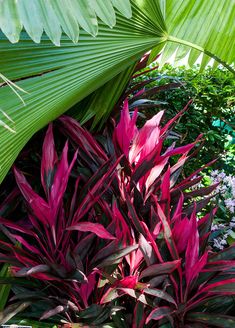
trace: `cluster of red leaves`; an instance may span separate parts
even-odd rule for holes
[[[103,146],[74,120],[65,116],[59,119],[60,130],[67,136],[76,150],[69,164],[67,141],[59,159],[55,149],[52,126],[48,128],[43,147],[41,170],[41,182],[44,192],[44,198],[35,192],[18,169],[13,168],[18,187],[27,205],[28,215],[23,225],[6,218],[1,218],[0,223],[8,240],[0,243],[1,250],[0,261],[11,263],[13,273],[19,280],[25,277],[34,283],[39,281],[46,291],[43,295],[35,290],[33,297],[40,302],[43,298],[47,304],[47,309],[42,315],[42,320],[62,313],[67,321],[101,326],[105,323],[112,321],[111,327],[206,327],[210,326],[223,327],[232,327],[235,323],[235,319],[230,315],[215,314],[222,299],[229,311],[235,291],[235,249],[233,245],[222,252],[214,254],[208,246],[208,242],[214,210],[199,219],[198,214],[209,202],[211,198],[210,194],[217,186],[189,190],[202,179],[196,176],[203,168],[185,178],[180,178],[181,171],[186,160],[191,156],[190,151],[200,142],[201,136],[192,144],[176,147],[175,143],[164,145],[173,124],[183,113],[187,107],[172,120],[161,126],[162,111],[157,114],[140,129],[136,127],[137,111],[130,115],[127,101],[125,101],[120,120],[111,137],[107,136]],[[23,299],[30,301],[33,295],[25,290]],[[67,184],[74,184],[73,194],[67,192]],[[15,300],[22,301],[22,295],[16,290]],[[177,154],[178,160],[171,166],[171,158]]]

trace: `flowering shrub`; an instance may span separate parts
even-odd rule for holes
[[[0,261],[11,263],[12,282],[14,295],[0,320],[1,324],[6,322],[13,316],[28,307],[24,314],[36,319],[50,320],[68,328],[81,326],[100,327],[185,327],[201,326],[231,327],[235,322],[232,312],[235,280],[235,245],[215,254],[208,246],[212,221],[216,210],[212,210],[199,220],[198,214],[210,201],[217,184],[189,191],[189,188],[201,182],[200,168],[188,177],[182,178],[181,171],[192,150],[200,140],[200,136],[194,143],[180,147],[165,142],[175,121],[182,115],[186,108],[173,119],[161,126],[163,112],[159,112],[140,129],[136,126],[137,110],[131,118],[126,100],[120,121],[112,133],[105,136],[98,136],[100,143],[74,120],[64,116],[58,121],[59,128],[69,139],[59,157],[55,149],[52,126],[48,128],[43,147],[41,170],[42,189],[36,193],[18,168],[14,167],[16,181],[26,206],[20,220],[13,220],[14,212],[8,218],[0,218],[1,228],[7,240],[0,242]],[[178,156],[173,165],[171,160],[173,156]],[[73,145],[76,151],[71,151],[69,144]],[[225,305],[221,307],[221,299]]]
[[[235,238],[234,227],[235,229],[235,176],[231,175],[232,174],[227,175],[223,170],[213,170],[208,177],[210,183],[220,183],[215,190],[215,202],[218,207],[217,215],[216,215],[214,224],[212,225],[212,229],[213,233],[211,237],[213,238],[213,246],[219,249],[223,249],[227,245],[232,242]]]
[[[217,187],[216,192],[218,192],[218,206],[227,211],[227,214],[230,214],[230,216],[234,214],[235,216],[235,176],[229,175],[227,175],[222,171],[215,170],[211,172],[211,181],[215,183],[219,182],[219,186]]]

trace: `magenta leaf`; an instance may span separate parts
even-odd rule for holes
[[[41,317],[40,320],[44,320],[56,315],[66,310],[66,307],[61,305],[56,306],[55,308],[48,310],[45,312],[44,313]]]
[[[149,243],[141,233],[140,235],[139,242],[139,246],[141,251],[143,255],[147,265],[150,266],[155,263],[156,263],[156,256],[155,256],[153,248],[150,242]]]
[[[17,277],[21,277],[28,276],[38,273],[43,273],[48,272],[50,271],[50,267],[48,265],[42,264],[40,265],[39,265],[29,268],[24,268],[19,271],[14,275]]]
[[[37,254],[37,255],[41,255],[41,253],[37,248],[32,245],[29,244],[24,238],[20,236],[15,234],[11,234],[11,236],[12,236],[19,242],[27,249],[31,252]]]
[[[88,275],[87,280],[87,282],[82,284],[81,285],[79,289],[79,293],[84,303],[85,307],[89,306],[88,305],[88,300],[93,290],[94,290],[97,283],[97,276],[98,276],[97,272],[92,272]]]
[[[55,166],[58,160],[57,155],[55,148],[53,133],[52,128],[52,124],[49,124],[44,141],[43,146],[42,152],[41,169],[41,182],[44,189],[45,193],[48,197],[49,191],[52,185],[54,176]]]
[[[107,291],[102,297],[100,301],[100,304],[103,304],[108,303],[116,299],[117,298],[118,298],[124,294],[119,292],[121,291],[119,291],[115,288],[109,288]]]
[[[123,259],[122,258],[134,251],[138,249],[138,244],[136,244],[134,245],[125,247],[125,248],[118,249],[112,254],[103,260],[98,266],[100,268],[116,264],[121,263],[119,262]]]
[[[137,286],[138,281],[138,277],[136,276],[128,276],[120,280],[117,280],[115,284],[116,287],[126,288],[135,289]]]
[[[81,126],[76,120],[68,116],[63,116],[59,118],[59,119],[63,126],[63,131],[66,135],[70,136],[71,140],[80,148],[94,160],[97,160],[99,164],[101,164],[108,160],[108,158],[104,151],[100,146],[92,135],[82,127]]]
[[[152,185],[155,181],[160,175],[168,161],[169,158],[168,157],[159,163],[154,165],[154,166],[150,171],[145,182],[146,191],[148,191]]]
[[[95,184],[90,187],[84,197],[81,203],[78,207],[74,215],[73,219],[73,223],[75,223],[81,219],[94,205],[101,197],[105,191],[109,188],[115,176],[117,166],[120,161],[120,158],[115,161],[115,163],[110,166],[110,160],[103,164],[101,168],[105,167],[107,168],[106,172],[100,177],[99,171],[96,172],[91,179],[95,178]],[[97,176],[99,176],[99,180],[97,182],[96,180]],[[90,179],[87,184],[91,185],[90,184]],[[88,186],[86,185],[85,184],[84,189]]]
[[[235,243],[233,243],[230,247],[226,248],[220,252],[216,253],[211,256],[210,255],[209,262],[211,263],[216,262],[222,260],[235,260]]]
[[[164,306],[162,307],[157,307],[156,309],[152,310],[150,314],[149,315],[146,320],[146,324],[150,323],[149,322],[149,321],[154,320],[158,321],[159,320],[167,316],[171,315],[173,311],[172,310],[170,307]]]
[[[160,129],[159,127],[160,121],[164,112],[162,111],[161,111],[153,117],[145,123],[145,124],[139,131],[136,135],[133,141],[130,152],[129,157],[130,163],[133,163],[137,161],[137,156],[140,155],[140,157],[138,161],[142,162],[144,157],[150,153],[155,147],[158,143],[159,141]]]
[[[137,302],[135,306],[134,313],[134,322],[132,324],[132,328],[144,328],[145,324],[146,315],[145,314],[144,304],[140,302]]]
[[[179,255],[177,249],[172,235],[172,231],[167,219],[165,215],[162,210],[161,206],[159,205],[156,197],[154,195],[153,198],[155,202],[157,208],[157,212],[161,221],[163,226],[164,236],[165,240],[171,255],[174,260],[178,260],[179,259]]]
[[[204,253],[199,260],[192,268],[190,276],[190,277],[191,282],[194,278],[195,279],[205,266],[207,262],[208,258],[208,251]]]
[[[115,239],[115,237],[108,232],[102,225],[98,223],[84,222],[80,222],[75,225],[68,228],[66,229],[69,230],[75,230],[85,232],[91,232],[97,235],[98,237],[106,239]]]
[[[129,214],[129,216],[133,224],[138,232],[144,235],[145,235],[145,232],[141,224],[141,221],[138,216],[136,212],[135,208],[132,203],[130,197],[126,191],[125,190],[126,203],[128,208]]]
[[[189,285],[191,281],[194,274],[194,269],[199,257],[199,235],[197,227],[197,221],[195,211],[194,211],[191,216],[190,220],[190,224],[189,228],[190,232],[189,238],[186,250],[185,261],[185,270],[187,285]]]
[[[141,273],[139,278],[141,279],[147,277],[160,275],[164,274],[168,274],[172,273],[175,269],[177,269],[180,264],[181,264],[181,260],[176,260],[174,261],[161,263],[159,264],[154,264],[148,267],[144,270]]]
[[[51,218],[51,214],[50,216],[51,211],[50,206],[37,194],[36,194],[26,180],[22,173],[15,167],[14,168],[14,172],[16,180],[17,183],[20,190],[32,211],[32,214],[45,225],[50,224]]]
[[[168,301],[168,302],[173,304],[176,305],[176,303],[172,296],[167,293],[164,291],[159,289],[153,288],[145,288],[143,291],[145,294],[153,296],[163,300]]]
[[[75,152],[74,156],[70,165],[68,163],[68,158],[67,160],[68,152],[68,142],[66,142],[66,143],[63,150],[61,159],[58,164],[57,169],[55,173],[53,182],[49,195],[49,202],[51,209],[51,215],[50,222],[51,220],[51,225],[55,226],[55,221],[59,211],[61,204],[67,185],[69,177],[77,156],[77,152]]]
[[[220,261],[210,262],[206,264],[202,271],[205,272],[213,272],[229,270],[234,270],[235,266],[235,260],[222,260]]]
[[[182,110],[175,115],[172,119],[167,122],[167,123],[161,131],[161,135],[165,134],[171,126],[173,124],[174,124],[177,119],[181,117],[186,110],[188,110],[189,105],[193,102],[192,101],[191,99]]]
[[[201,188],[200,189],[185,193],[184,196],[185,194],[185,199],[201,196],[205,196],[212,193],[220,183],[217,183],[207,187]]]
[[[169,221],[170,202],[170,166],[169,166],[163,177],[161,185],[161,198],[160,203],[162,210],[165,214]]]
[[[235,295],[235,278],[230,278],[232,279],[226,279],[219,281],[215,283],[212,283],[201,289],[200,288],[200,293],[206,293],[204,292],[213,293],[224,295]]]
[[[133,116],[131,119],[129,112],[128,103],[127,98],[124,102],[123,109],[121,112],[121,118],[114,131],[113,137],[115,141],[115,138],[120,148],[126,157],[128,158],[129,153],[129,149],[131,142],[134,137],[134,136],[137,131],[136,125],[135,125],[137,117],[137,111],[135,111]]]
[[[138,182],[141,178],[142,180],[142,189],[145,185],[145,181],[150,173],[152,169],[164,160],[160,157],[160,153],[163,141],[160,139],[158,146],[154,148],[151,152],[146,155],[143,160],[138,162],[133,172],[132,179],[136,182]]]
[[[171,156],[183,154],[188,153],[195,145],[195,141],[194,143],[179,147],[165,152],[162,156],[162,158],[170,157]]]
[[[191,224],[188,218],[183,218],[185,219],[180,220],[179,216],[178,219],[175,223],[173,230],[172,229],[173,238],[175,242],[178,252],[181,253],[185,251],[187,247],[188,242],[191,232]]]
[[[109,243],[104,247],[102,248],[96,253],[91,262],[92,264],[102,260],[114,253],[117,249],[117,240],[115,239]]]

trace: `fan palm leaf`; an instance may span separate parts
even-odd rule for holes
[[[202,0],[165,0],[164,12],[165,20],[168,32],[168,42],[164,50],[163,61],[166,61],[175,51],[177,60],[189,54],[188,61],[190,65],[194,64],[202,52],[205,54],[202,60],[203,67],[207,64],[211,57],[229,68],[229,65],[234,64],[235,58],[235,44],[234,40],[235,34],[235,1],[217,0],[210,0],[206,1]]]
[[[74,43],[78,42],[79,36],[79,26],[92,35],[96,36],[98,32],[98,22],[97,17],[110,27],[113,27],[116,23],[116,17],[115,8],[119,10],[125,17],[131,18],[131,6],[129,0],[55,0],[51,1],[39,0],[12,0],[4,1],[0,1],[0,28],[7,38],[13,43],[18,42],[20,38],[20,34],[23,28],[35,43],[39,43],[44,30],[49,39],[56,45],[59,45],[62,33],[62,29]]]
[[[228,13],[227,0],[180,0],[131,0],[132,17],[127,19],[131,14],[128,0],[107,0],[110,6],[118,8],[121,12],[115,11],[115,22],[113,18],[112,9],[109,16],[107,11],[102,6],[102,0],[71,0],[67,1],[59,0],[52,1],[57,5],[47,11],[44,5],[48,1],[38,0],[0,1],[0,18],[2,31],[0,35],[0,68],[2,74],[28,93],[23,95],[25,107],[20,100],[4,82],[0,87],[0,136],[1,140],[0,157],[0,181],[2,181],[19,152],[34,133],[63,113],[95,90],[106,84],[106,89],[110,88],[106,83],[125,70],[129,70],[132,65],[147,51],[154,48],[158,53],[165,46],[164,52],[165,59],[177,50],[179,56],[184,56],[191,48],[190,57],[190,62],[194,62],[201,51],[208,55],[212,56],[221,62],[225,62],[228,68],[234,61],[234,46],[231,35],[234,31],[233,19],[234,15],[234,0],[228,2],[232,5]],[[107,113],[107,108],[102,108],[102,104],[95,109],[99,111],[98,117],[102,119]],[[27,16],[29,3],[41,7]],[[73,7],[71,19],[68,18],[71,3],[81,5],[80,9]],[[32,30],[37,21],[45,33]],[[86,119],[91,114],[85,112],[80,118]],[[97,32],[97,25],[99,25],[98,36],[93,37]],[[83,27],[79,31],[79,39],[78,44],[78,26]],[[110,92],[106,96],[110,98],[114,94]],[[96,16],[101,18],[97,24]],[[218,32],[218,14],[220,18]],[[51,24],[50,15],[54,17]],[[59,47],[53,45],[61,43]],[[88,25],[84,25],[84,19]],[[108,26],[112,26],[116,23],[112,29]],[[93,14],[89,15],[90,9]]]

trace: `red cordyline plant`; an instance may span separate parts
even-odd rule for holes
[[[171,145],[162,155],[161,152],[163,141],[161,137],[166,133],[172,121],[168,122],[162,129],[159,125],[162,113],[160,112],[147,122],[142,129],[138,131],[135,124],[136,114],[130,117],[126,103],[121,116],[121,119],[114,132],[114,140],[125,155],[131,167],[130,182],[138,169],[142,166],[140,178],[135,180],[135,187],[131,187],[125,178],[121,180],[131,221],[141,236],[139,245],[145,252],[145,265],[138,269],[136,275],[136,286],[127,292],[142,305],[142,316],[138,316],[139,306],[133,321],[133,327],[143,327],[156,321],[159,327],[167,325],[174,327],[208,326],[231,327],[235,324],[235,317],[220,315],[213,313],[213,307],[223,314],[225,310],[220,303],[225,300],[227,310],[233,306],[233,301],[231,297],[235,292],[234,284],[235,250],[234,245],[223,252],[214,255],[208,248],[208,241],[212,220],[215,210],[198,220],[197,215],[210,198],[193,203],[188,207],[183,206],[187,197],[200,196],[210,193],[217,185],[183,194],[183,191],[195,182],[190,180],[196,174],[194,173],[176,186],[174,174],[184,163],[193,144],[174,149]],[[145,201],[150,197],[150,211],[141,215],[136,211],[135,188],[139,190]],[[144,292],[155,297],[152,302],[143,297],[143,292],[138,295],[132,293],[139,289],[139,283],[148,284],[149,288]],[[168,165],[163,174],[161,174],[169,159],[174,153],[183,155],[174,166]],[[157,286],[163,294],[158,297],[156,291],[152,292]],[[147,166],[149,156],[151,164],[148,170],[142,169]],[[148,307],[152,307],[150,313]],[[114,289],[110,292],[114,294]],[[220,305],[222,310],[218,310]],[[161,297],[165,300],[160,301]]]
[[[235,321],[233,317],[220,314],[215,318],[213,313],[228,312],[232,305],[231,297],[234,293],[234,268],[235,250],[233,246],[220,253],[214,254],[208,247],[208,240],[214,211],[197,220],[198,214],[210,201],[210,196],[206,198],[202,197],[211,193],[217,185],[189,191],[190,187],[198,183],[201,178],[195,177],[202,169],[183,179],[180,174],[185,161],[191,156],[190,152],[199,141],[201,137],[192,144],[178,147],[173,143],[169,146],[164,143],[170,136],[170,129],[186,108],[172,120],[161,126],[162,111],[157,114],[140,129],[136,127],[137,111],[130,117],[127,100],[125,101],[119,124],[115,128],[113,135],[100,138],[101,144],[74,120],[65,116],[60,119],[59,126],[76,150],[69,165],[67,158],[68,152],[67,142],[59,160],[55,150],[51,125],[48,129],[43,148],[41,178],[45,199],[34,192],[19,169],[14,169],[18,186],[27,204],[28,216],[24,223],[2,218],[0,222],[8,241],[1,242],[1,261],[12,263],[12,272],[23,286],[14,286],[15,295],[12,300],[19,304],[31,305],[31,316],[37,318],[38,311],[31,303],[37,301],[44,319],[51,317],[58,322],[62,319],[67,322],[66,327],[88,326],[109,327],[232,327]],[[74,191],[71,196],[66,190],[66,185],[74,183]],[[171,166],[171,156],[180,156],[175,164]],[[227,304],[225,308],[221,306],[221,300]],[[32,283],[31,287],[24,286],[28,282]],[[9,310],[4,312],[9,316]]]
[[[120,158],[116,175],[112,182],[112,191],[116,196],[122,208],[125,208],[128,198],[132,199],[137,211],[143,214],[150,213],[151,205],[151,194],[158,195],[163,204],[165,201],[165,193],[171,192],[171,206],[176,206],[179,200],[181,192],[185,194],[185,199],[190,199],[203,196],[208,195],[214,190],[215,186],[189,191],[189,188],[199,183],[203,177],[197,176],[203,168],[199,169],[177,183],[184,164],[194,154],[188,154],[199,142],[202,136],[199,136],[194,143],[176,148],[176,143],[166,146],[164,142],[170,138],[171,129],[173,125],[188,108],[189,103],[184,109],[162,127],[160,124],[164,112],[162,111],[155,115],[152,119],[148,120],[142,128],[138,129],[136,125],[137,115],[137,110],[130,116],[127,99],[125,100],[120,120],[115,129],[111,137],[106,135],[106,142],[103,148],[100,147],[99,143],[72,118],[64,116],[59,119],[62,124],[61,129],[66,136],[69,137],[76,149],[79,145],[79,158],[80,164],[90,170],[90,174],[94,173],[109,158]],[[169,168],[170,180],[170,191],[165,188],[162,182],[165,172],[169,165],[171,158],[178,155],[179,157],[175,164]],[[209,197],[198,201],[197,208],[199,210],[206,206],[210,201]],[[189,206],[188,211],[191,211],[192,206]]]
[[[159,112],[140,129],[136,127],[137,111],[130,116],[127,100],[125,101],[120,121],[114,130],[112,142],[109,138],[106,148],[110,154],[123,155],[119,165],[117,176],[113,181],[113,191],[116,197],[120,212],[128,223],[132,225],[139,240],[139,249],[135,251],[131,263],[120,262],[116,274],[118,278],[108,277],[111,285],[100,302],[104,303],[120,299],[129,309],[131,303],[130,298],[124,300],[127,295],[133,299],[132,314],[126,315],[122,318],[131,327],[234,327],[235,319],[231,316],[222,315],[233,307],[232,296],[235,292],[234,287],[235,249],[234,245],[220,253],[213,253],[208,244],[211,224],[215,210],[199,219],[198,214],[209,202],[212,196],[204,197],[212,192],[217,185],[190,191],[190,187],[197,185],[201,178],[196,176],[203,168],[199,169],[188,177],[177,182],[184,163],[190,157],[189,153],[199,140],[201,136],[192,144],[176,148],[174,144],[164,149],[164,141],[169,134],[169,130],[172,125],[183,113],[187,107],[163,127],[159,126],[163,112]],[[78,123],[64,116],[61,120],[65,133],[77,144],[82,142],[84,135]],[[90,143],[86,155],[97,158],[95,149]],[[174,166],[169,166],[170,156],[181,155]],[[105,159],[106,154],[103,150],[102,155]],[[220,304],[224,301],[225,307]]]
[[[108,188],[115,175],[118,160],[112,164],[108,158],[95,174],[85,182],[80,174],[71,179],[71,174],[77,158],[77,151],[73,154],[70,164],[68,160],[68,141],[65,145],[59,159],[55,148],[52,128],[49,124],[43,146],[41,168],[41,181],[45,197],[41,196],[34,191],[21,171],[14,166],[14,174],[19,189],[24,199],[27,209],[27,216],[24,220],[14,221],[14,211],[9,219],[0,217],[1,229],[8,239],[0,241],[0,247],[2,251],[0,255],[0,261],[11,264],[11,272],[14,277],[18,277],[17,283],[24,283],[23,277],[27,277],[33,284],[32,290],[26,290],[18,287],[17,292],[13,299],[19,301],[23,299],[25,306],[31,305],[33,298],[34,304],[38,300],[44,300],[45,313],[41,313],[41,320],[57,314],[65,312],[65,318],[70,321],[77,321],[75,314],[81,312],[93,303],[98,305],[101,298],[103,288],[99,288],[100,270],[104,267],[109,267],[118,262],[125,256],[138,247],[131,236],[121,232],[121,221],[115,216],[104,217],[101,210],[104,206],[102,196]],[[0,317],[1,325],[18,311],[10,305]],[[12,201],[18,191],[14,191],[0,208],[6,208]],[[96,309],[102,317],[104,309],[107,318],[112,308],[103,309],[101,306]],[[71,195],[66,192],[70,178],[74,187]],[[95,321],[99,322],[97,316]]]

